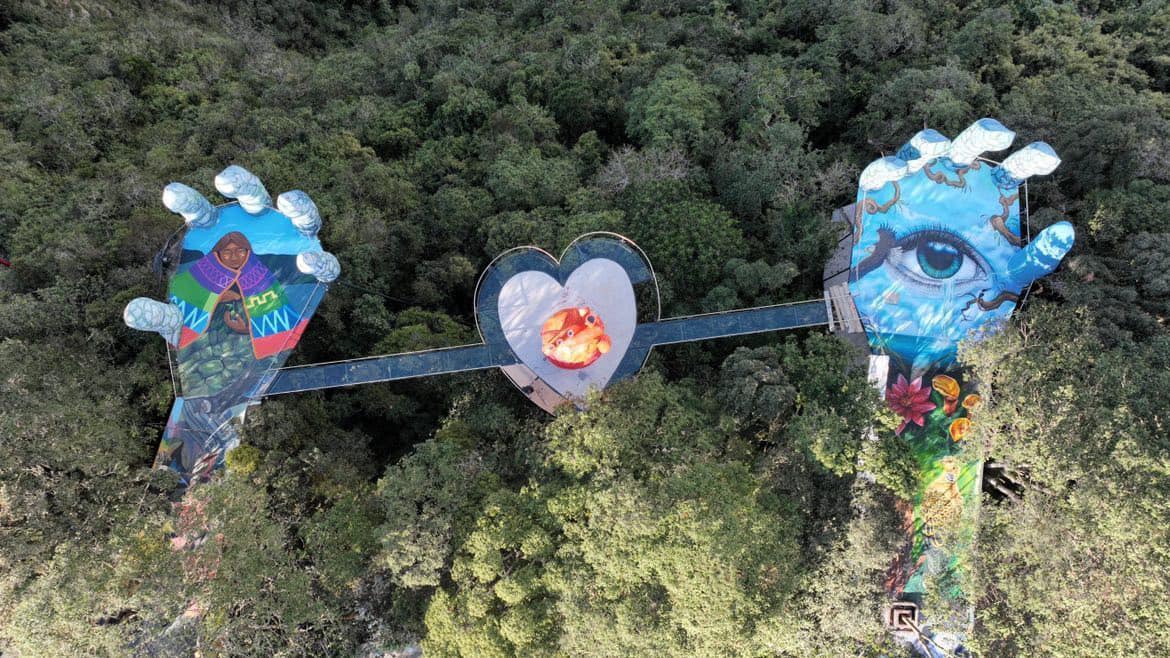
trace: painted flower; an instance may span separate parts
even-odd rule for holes
[[[945,415],[950,416],[954,414],[957,409],[960,388],[958,382],[953,378],[947,375],[936,375],[932,380],[932,385],[934,390],[938,391],[943,398],[944,402],[944,411]]]
[[[970,430],[972,426],[972,423],[968,418],[965,417],[954,420],[949,427],[949,433],[953,441],[957,442],[962,440]]]
[[[936,405],[930,401],[931,389],[923,387],[921,376],[908,383],[904,376],[899,374],[896,382],[888,389],[886,397],[887,403],[891,410],[900,415],[904,419],[897,429],[895,434],[900,435],[907,425],[912,422],[920,427],[924,426],[924,414],[935,409]]]
[[[964,399],[961,406],[970,413],[973,410],[982,402],[982,398],[977,394],[968,394]]]

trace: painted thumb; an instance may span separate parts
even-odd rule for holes
[[[1075,242],[1075,229],[1068,221],[1061,221],[1047,228],[1011,258],[1009,262],[1006,275],[1007,279],[1005,289],[1022,290],[1033,281],[1054,271]]]

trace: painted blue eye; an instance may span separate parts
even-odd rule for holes
[[[967,290],[987,286],[990,270],[982,256],[961,236],[943,229],[926,228],[910,232],[900,238],[891,238],[883,259],[891,268],[894,276],[904,283],[917,286],[924,291],[936,292],[945,285],[950,287],[953,292],[960,293]]]
[[[915,250],[917,254],[917,261],[923,273],[934,279],[945,279],[953,277],[960,269],[964,259],[963,255],[957,247],[950,243],[936,240],[922,240]]]

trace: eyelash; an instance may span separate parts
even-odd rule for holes
[[[932,233],[928,231],[923,232],[909,236],[903,241],[896,243],[898,247],[904,250],[919,249],[927,242],[933,240],[937,240],[940,236],[945,234]],[[971,259],[976,263],[981,265],[981,260],[971,247],[966,242],[955,239],[943,240],[942,241],[957,248],[963,256]]]
[[[959,233],[942,223],[932,223],[925,225],[920,225],[904,231],[900,233],[892,226],[888,224],[882,224],[881,227],[887,230],[893,235],[896,242],[900,242],[910,237],[923,233],[929,233],[944,234],[949,237],[954,238],[957,243],[966,244],[966,242]]]
[[[889,224],[882,224],[880,228],[888,230],[894,239],[894,247],[904,249],[918,247],[922,241],[928,240],[932,237],[941,235],[948,239],[944,241],[955,246],[967,257],[972,258],[980,267],[984,264],[983,260],[970,244],[958,233],[940,223],[934,223],[929,225],[919,226],[904,232],[900,235]]]

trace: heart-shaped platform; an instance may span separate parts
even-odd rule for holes
[[[634,243],[616,234],[594,233],[583,236],[570,244],[559,260],[534,246],[508,250],[489,265],[480,280],[476,294],[476,320],[486,344],[506,344],[515,355],[519,365],[503,367],[505,373],[532,401],[549,409],[566,400],[580,401],[593,389],[603,389],[610,381],[637,371],[645,360],[650,346],[638,346],[633,339],[639,322],[656,322],[659,313],[657,284],[647,258]]]

